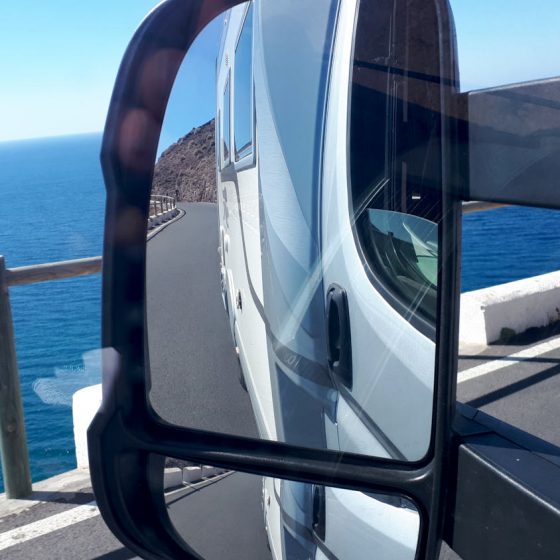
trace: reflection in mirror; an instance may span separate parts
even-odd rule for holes
[[[170,518],[178,533],[198,555],[207,560],[227,558],[233,560],[263,560],[276,558],[360,560],[370,559],[373,550],[379,559],[412,560],[415,556],[419,532],[420,517],[417,510],[411,502],[402,497],[365,493],[344,489],[270,478],[175,460],[167,457],[164,479],[166,501]]]
[[[393,73],[373,62],[387,59],[392,8],[377,9],[374,2],[362,1],[356,34],[369,40],[357,40],[354,56],[360,64],[328,64],[334,51],[351,52],[356,6],[345,5],[336,22],[342,29],[333,43],[335,10],[316,10],[305,4],[287,18],[274,17],[272,2],[239,5],[202,33],[183,63],[169,103],[154,178],[152,231],[147,249],[147,314],[152,408],[165,420],[181,426],[400,460],[419,461],[429,449],[432,422],[438,270],[438,235],[441,212],[437,115],[424,100],[433,98],[432,86],[417,80],[404,85],[406,73]],[[406,58],[416,71],[434,75],[440,70],[425,53],[438,48],[432,20],[407,32],[404,19],[395,23],[403,34],[403,49],[408,42],[423,41],[427,51]],[[398,90],[406,85],[419,103],[406,108]],[[162,209],[157,197],[163,195],[172,209]],[[401,115],[390,127],[389,115]],[[329,97],[323,86],[330,75]],[[414,138],[406,131],[415,122]],[[326,45],[324,53],[310,45]]]

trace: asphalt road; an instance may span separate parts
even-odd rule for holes
[[[218,217],[216,204],[199,203],[190,205],[178,205],[186,209],[186,215],[158,233],[148,244],[147,269],[147,314],[151,375],[150,403],[162,418],[172,424],[258,438],[258,433],[249,398],[240,382],[241,373],[222,300],[218,263]]]
[[[543,337],[524,344],[506,345],[492,345],[481,353],[469,355],[463,353],[459,358],[459,378],[457,397],[459,401],[466,403],[514,426],[560,447],[559,412],[560,392],[560,343],[556,332],[552,337],[542,333]],[[461,382],[461,376],[485,364],[497,369],[471,379]],[[539,353],[539,349],[553,349]],[[519,353],[523,354],[518,357],[514,357]]]
[[[196,553],[207,560],[271,560],[263,519],[263,510],[261,500],[261,477],[248,474],[235,472],[216,482],[184,497],[169,501],[170,507],[170,515],[175,527]]]

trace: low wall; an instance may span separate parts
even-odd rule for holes
[[[102,396],[102,385],[98,384],[81,389],[74,394],[72,400],[73,425],[77,464],[77,468],[89,468],[87,440],[87,430],[101,404]]]
[[[505,335],[519,334],[530,328],[546,326],[560,319],[560,271],[559,271],[461,294],[460,336],[460,345],[486,345],[499,340]]]
[[[176,208],[174,208],[164,212],[148,218],[148,229],[150,230],[172,219],[179,214],[179,210]]]

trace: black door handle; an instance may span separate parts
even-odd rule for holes
[[[350,389],[352,388],[353,379],[352,372],[352,353],[350,324],[347,295],[345,290],[336,284],[329,286],[326,299],[327,315],[327,355],[329,368],[334,378]]]

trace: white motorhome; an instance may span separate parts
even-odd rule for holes
[[[261,437],[307,447],[324,448],[403,461],[420,461],[428,452],[432,429],[438,230],[442,210],[437,196],[430,195],[439,170],[425,167],[437,139],[436,113],[430,110],[430,82],[421,78],[412,91],[403,91],[404,82],[392,36],[400,31],[398,17],[389,12],[395,3],[342,0],[307,2],[256,0],[228,11],[217,66],[216,155],[223,299]],[[270,546],[275,558],[370,558],[373,549],[383,559],[414,558],[420,517],[406,500],[264,478],[263,505]],[[407,54],[407,65],[429,75],[421,54]],[[399,122],[415,121],[415,139],[401,133]],[[433,42],[430,25],[406,31]],[[375,9],[377,28],[367,20]]]

